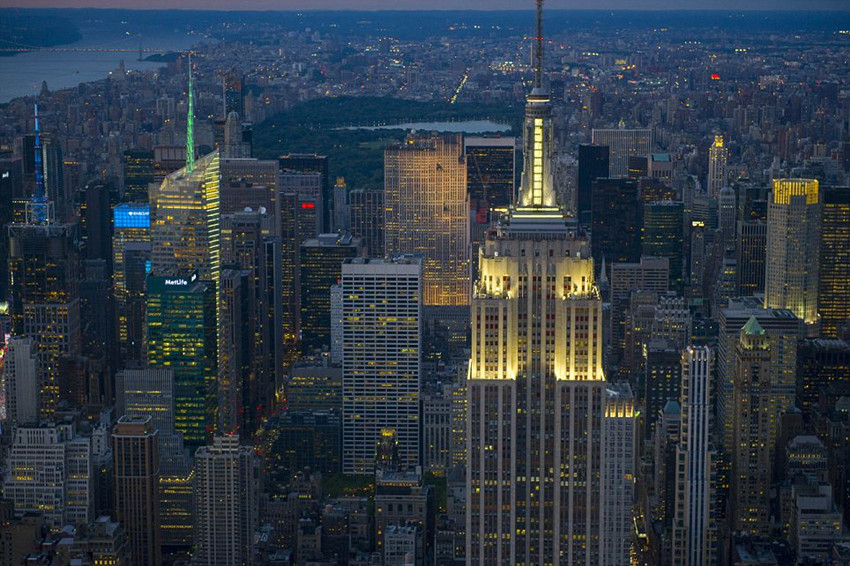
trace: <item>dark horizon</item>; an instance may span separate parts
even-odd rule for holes
[[[196,0],[153,0],[143,3],[131,0],[124,5],[114,0],[59,0],[0,0],[0,9],[41,10],[121,10],[144,11],[228,12],[236,13],[249,12],[473,12],[529,12],[535,9],[530,1],[525,8],[518,8],[514,0],[493,0],[488,8],[481,8],[479,0],[436,0],[424,8],[417,7],[422,3],[414,0],[341,0],[250,0],[240,3],[239,9],[233,9],[232,3],[227,0],[211,0],[200,6],[196,6]],[[713,2],[698,0],[647,0],[637,3],[625,0],[567,2],[563,1],[547,3],[547,12],[602,12],[614,10],[618,12],[733,12],[737,13],[756,12],[850,12],[850,4],[841,0],[813,0],[804,7],[796,0],[741,0],[720,0]]]

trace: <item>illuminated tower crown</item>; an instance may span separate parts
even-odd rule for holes
[[[517,204],[511,211],[509,217],[503,219],[501,227],[510,231],[531,232],[562,233],[569,229],[569,222],[561,205],[558,201],[553,175],[553,122],[549,91],[543,80],[543,43],[542,16],[543,0],[537,0],[537,30],[535,38],[534,71],[534,87],[527,97],[525,117],[523,128],[523,154],[524,164]]]
[[[553,209],[558,207],[554,189],[551,168],[552,132],[552,113],[549,92],[543,84],[543,47],[542,14],[543,0],[537,0],[537,29],[535,41],[534,72],[534,86],[527,99],[524,127],[524,163],[518,208]]]

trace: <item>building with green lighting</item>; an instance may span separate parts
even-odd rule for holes
[[[215,417],[217,368],[216,331],[216,288],[212,282],[199,280],[195,274],[191,276],[148,276],[147,281],[147,311],[146,315],[148,359],[149,366],[173,369],[175,378],[175,429],[182,434],[187,445],[194,446],[204,445],[214,429]]]

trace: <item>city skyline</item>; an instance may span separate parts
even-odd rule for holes
[[[804,5],[798,0],[716,0],[708,4],[702,0],[641,0],[637,3],[630,0],[604,0],[597,2],[586,0],[551,0],[548,10],[618,10],[629,11],[652,10],[674,10],[678,11],[699,10],[767,11],[778,10],[792,11],[801,10],[850,11],[850,7],[842,0],[809,0]],[[436,0],[424,6],[417,0],[249,0],[239,3],[239,11],[340,10],[394,11],[415,10],[480,10],[484,11],[517,10],[517,3],[513,0],[494,0],[483,6],[481,0]],[[235,11],[231,0],[213,0],[201,2],[197,0],[153,0],[146,2],[129,0],[1,0],[0,8],[94,8],[152,10],[162,9],[173,10],[210,10]]]
[[[31,66],[42,88],[0,105],[0,514],[0,564],[39,566],[219,566],[690,566],[850,564],[850,74],[850,19],[831,13],[645,11],[671,0],[641,1],[639,9],[550,13],[536,0],[536,11],[440,12],[442,0],[413,15],[407,0],[379,12],[383,0],[317,0],[310,12],[4,11],[0,84],[29,82],[16,68]],[[248,0],[247,9],[302,3]],[[161,34],[158,48],[139,40]],[[483,4],[461,0],[453,8]]]

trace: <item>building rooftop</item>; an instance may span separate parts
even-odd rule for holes
[[[742,332],[747,335],[764,335],[765,331],[758,322],[757,318],[755,316],[751,316],[747,322],[742,328]]]

